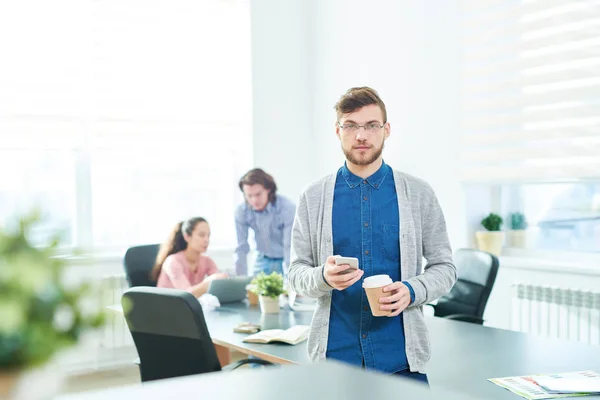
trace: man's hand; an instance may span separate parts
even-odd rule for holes
[[[404,311],[411,301],[410,292],[407,286],[401,282],[395,282],[383,288],[383,292],[390,292],[392,295],[385,297],[381,297],[379,300],[381,304],[380,307],[381,310],[391,310],[392,312],[387,317],[394,317],[398,315],[403,311]]]
[[[343,290],[351,286],[359,280],[360,280],[364,273],[364,271],[358,269],[349,273],[343,274],[339,273],[351,267],[347,264],[337,265],[335,263],[335,256],[329,256],[324,266],[324,272],[323,274],[326,281],[332,288],[339,290]]]

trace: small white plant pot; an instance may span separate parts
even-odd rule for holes
[[[476,235],[477,245],[479,250],[485,251],[495,255],[499,257],[501,252],[504,241],[505,235],[504,231],[478,231],[474,234]]]
[[[509,230],[506,237],[507,241],[507,246],[513,248],[529,248],[528,231],[526,230]]]
[[[279,301],[278,297],[274,298],[269,297],[260,295],[262,296],[259,296],[259,300],[261,311],[262,313],[267,314],[272,314],[279,313],[280,308]]]

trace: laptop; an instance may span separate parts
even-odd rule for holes
[[[215,280],[211,281],[208,289],[208,293],[217,297],[221,304],[237,302],[243,301],[246,297],[246,287],[251,281],[253,277],[245,276],[239,276],[226,279]]]

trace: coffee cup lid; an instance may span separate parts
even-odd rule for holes
[[[386,286],[393,283],[391,278],[387,275],[383,274],[385,275],[376,275],[369,277],[365,278],[363,282],[363,288],[375,288],[379,287]]]

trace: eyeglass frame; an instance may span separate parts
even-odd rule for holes
[[[380,130],[386,126],[387,122],[386,120],[383,124],[379,125],[379,123],[371,122],[367,124],[362,125],[356,124],[347,124],[350,125],[354,125],[358,128],[349,132],[350,133],[356,133],[360,131],[360,128],[363,128],[365,132],[370,132],[374,133],[378,131],[370,131],[367,129],[367,125],[377,124],[378,126],[377,130]],[[338,120],[336,123],[337,123],[338,127],[344,131],[344,125],[340,124]]]

